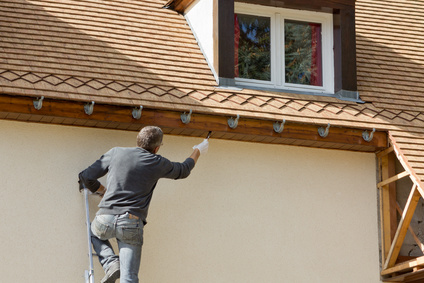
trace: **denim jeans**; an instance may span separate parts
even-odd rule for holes
[[[111,266],[111,264],[118,260],[120,261],[120,283],[139,283],[138,275],[141,258],[141,250],[143,242],[143,222],[139,219],[130,219],[128,213],[120,215],[97,215],[91,225],[92,236],[91,237],[93,247],[99,258],[100,263],[105,271]],[[116,238],[117,240],[119,251],[119,256],[115,255],[115,254],[108,239],[112,238]]]

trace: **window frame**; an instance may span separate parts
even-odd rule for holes
[[[333,18],[333,14],[320,12],[298,10],[276,7],[270,7],[252,4],[241,3],[235,2],[234,14],[242,14],[266,17],[270,17],[271,49],[271,81],[266,81],[234,77],[236,86],[245,87],[252,87],[276,89],[295,91],[303,91],[327,94],[335,94],[334,83],[334,59]],[[307,22],[320,23],[322,30],[322,66],[323,86],[314,86],[285,83],[284,29],[284,20],[291,20]]]

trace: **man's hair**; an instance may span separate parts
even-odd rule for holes
[[[147,126],[143,128],[142,128],[138,134],[137,137],[137,146],[142,148],[152,153],[156,147],[158,147],[161,145],[163,137],[163,132],[159,127],[153,126]]]

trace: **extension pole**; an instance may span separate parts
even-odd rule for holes
[[[91,228],[90,221],[89,209],[88,196],[88,189],[84,187],[85,209],[86,207],[86,220],[87,234],[88,246],[89,266],[89,270],[85,270],[85,279],[86,283],[94,283],[94,278],[93,261],[93,257],[91,243],[91,231],[90,226]]]

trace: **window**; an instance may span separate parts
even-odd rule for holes
[[[271,81],[271,48],[270,25],[270,18],[243,14],[236,14],[235,19],[235,77],[258,80]]]
[[[247,86],[284,89],[325,93],[334,93],[334,71],[332,19],[332,14],[325,13],[304,11],[236,3],[234,23],[235,47],[235,71],[236,85]]]

